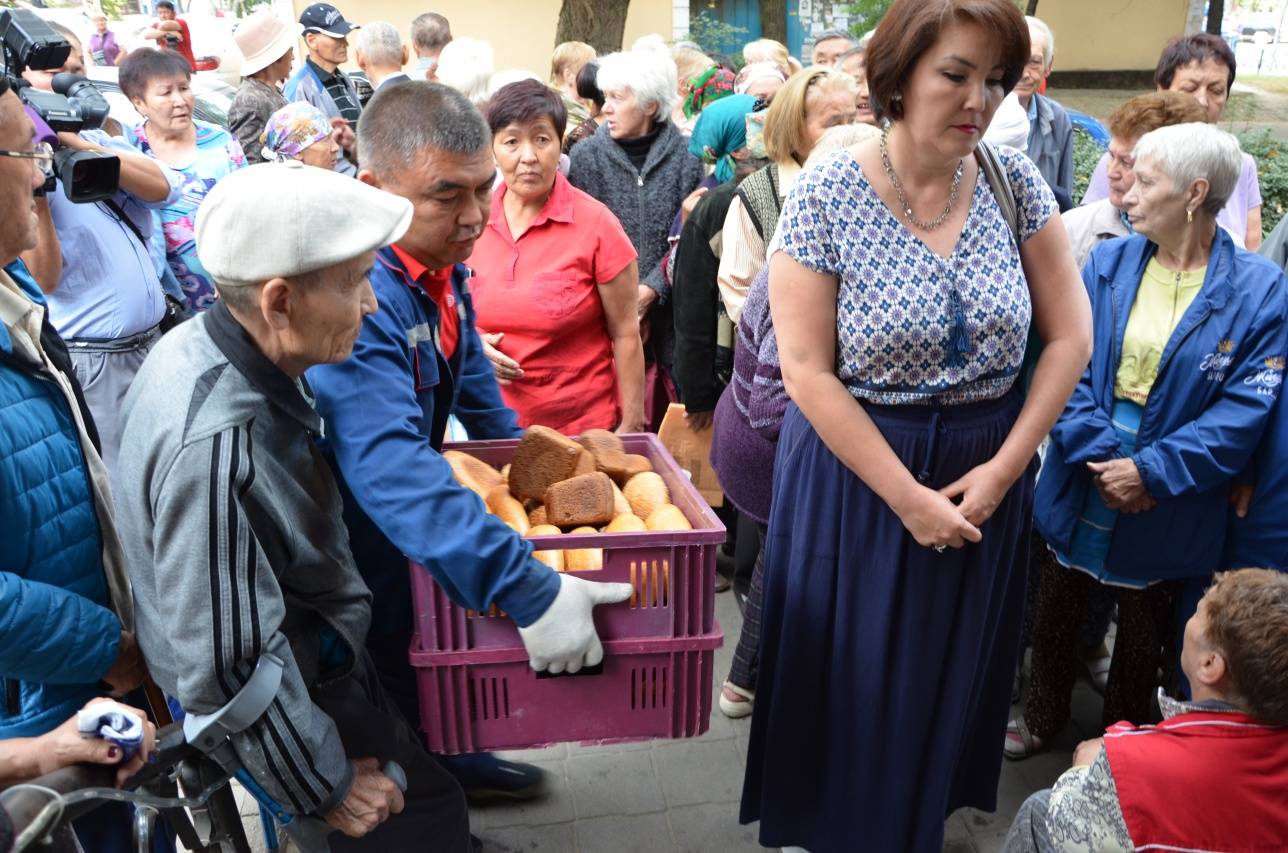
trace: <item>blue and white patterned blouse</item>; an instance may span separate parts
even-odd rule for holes
[[[1017,247],[986,178],[981,170],[964,228],[950,258],[939,256],[895,218],[876,193],[850,152],[840,151],[800,177],[782,211],[779,227],[781,250],[807,268],[837,277],[837,374],[855,397],[878,404],[962,404],[1001,397],[1010,389],[1020,371],[1030,322],[1031,302]],[[1033,163],[1020,151],[1002,146],[998,151],[1015,193],[1022,242],[1040,230],[1057,210],[1056,200]]]

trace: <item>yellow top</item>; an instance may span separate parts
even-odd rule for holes
[[[1201,288],[1207,268],[1180,272],[1167,269],[1154,257],[1148,263],[1131,309],[1123,341],[1121,358],[1116,376],[1114,396],[1143,406],[1156,379],[1163,350],[1187,309]]]

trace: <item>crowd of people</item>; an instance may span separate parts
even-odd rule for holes
[[[1007,851],[1288,850],[1288,418],[1278,400],[1288,348],[1288,227],[1263,240],[1256,162],[1218,125],[1237,72],[1233,52],[1213,35],[1176,36],[1159,57],[1155,91],[1128,99],[1109,117],[1110,142],[1083,198],[1074,199],[1072,120],[1047,89],[1057,34],[1007,0],[897,0],[871,34],[818,34],[806,66],[769,38],[746,44],[741,63],[653,35],[604,57],[580,41],[557,45],[547,74],[500,68],[487,41],[456,35],[438,13],[417,16],[405,45],[394,22],[353,23],[329,3],[310,4],[295,22],[261,9],[237,27],[242,78],[224,127],[195,118],[189,27],[161,0],[151,46],[123,52],[102,18],[61,70],[112,63],[141,122],[54,133],[0,84],[0,257],[0,679],[0,787],[76,762],[122,763],[118,750],[78,739],[67,720],[102,692],[141,707],[149,678],[184,712],[210,713],[232,700],[265,654],[284,661],[283,681],[268,711],[233,741],[246,773],[285,812],[324,818],[335,850],[476,849],[465,801],[541,796],[542,770],[487,754],[431,756],[420,739],[409,561],[424,568],[458,605],[509,614],[536,670],[575,672],[602,659],[592,608],[625,600],[632,589],[555,572],[455,477],[441,453],[450,438],[514,439],[528,426],[656,432],[670,405],[681,403],[689,429],[710,435],[729,534],[720,566],[745,615],[719,712],[752,719],[741,811],[764,845],[820,853],[852,849],[856,825],[870,850],[938,851],[954,809],[995,809],[1001,764],[1047,750],[1065,726],[1080,665],[1104,694],[1104,736],[1078,746],[1071,769],[1024,804],[1005,843]],[[54,147],[117,155],[119,190],[104,201],[75,204],[58,187]],[[75,823],[87,851],[127,850],[129,809],[112,803]],[[407,771],[405,792],[380,769],[390,759]],[[52,72],[27,71],[27,85],[51,90]],[[145,759],[151,742],[122,766],[121,781]]]

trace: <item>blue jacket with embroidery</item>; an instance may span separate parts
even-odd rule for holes
[[[121,624],[111,609],[102,564],[100,535],[92,490],[75,422],[64,395],[42,369],[16,354],[7,328],[0,323],[0,687],[0,739],[43,734],[60,724],[101,691],[96,685],[118,656]],[[70,362],[46,315],[41,343],[50,359],[71,376]],[[19,261],[5,269],[33,301],[43,304],[43,296]]]
[[[1231,482],[1252,457],[1276,399],[1288,337],[1288,286],[1281,271],[1267,260],[1236,246],[1224,229],[1217,229],[1203,285],[1164,348],[1158,374],[1143,411],[1134,460],[1149,494],[1159,503],[1149,512],[1118,515],[1105,570],[1116,575],[1144,581],[1206,576],[1218,568],[1227,529],[1227,504]],[[1140,234],[1106,241],[1094,249],[1082,273],[1092,304],[1095,347],[1091,363],[1054,428],[1037,487],[1035,522],[1046,542],[1068,552],[1075,525],[1093,484],[1085,463],[1123,456],[1110,416],[1125,327],[1145,268],[1157,247]]]
[[[325,424],[325,449],[333,456],[345,501],[345,518],[355,559],[373,594],[372,636],[409,633],[412,620],[407,557],[424,566],[455,602],[479,611],[495,602],[520,625],[527,626],[546,611],[559,589],[558,575],[531,556],[532,547],[485,508],[479,496],[457,484],[440,453],[449,415],[455,415],[476,440],[520,437],[516,414],[503,403],[491,364],[484,355],[467,282],[470,271],[458,264],[451,275],[459,320],[459,341],[451,360],[444,358],[439,347],[439,307],[408,274],[391,248],[379,252],[370,278],[380,309],[365,318],[351,357],[342,363],[311,368],[306,374]]]

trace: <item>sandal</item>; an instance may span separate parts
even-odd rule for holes
[[[738,686],[727,680],[723,684],[719,700],[719,705],[722,712],[731,719],[737,719],[745,717],[752,713],[754,705],[754,692]]]
[[[1012,719],[1008,724],[1004,741],[1004,757],[1011,760],[1021,760],[1037,754],[1046,747],[1043,739],[1031,733],[1022,716]]]

